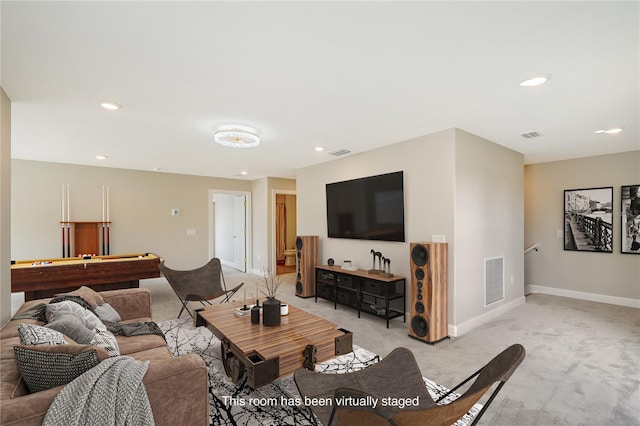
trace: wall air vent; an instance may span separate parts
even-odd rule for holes
[[[542,134],[538,132],[534,131],[530,132],[528,132],[521,134],[521,136],[527,139],[537,138],[538,137],[542,136]]]
[[[495,258],[485,259],[485,306],[498,301],[504,299],[504,257],[497,257]]]
[[[344,155],[349,153],[352,152],[346,149],[339,149],[328,153],[329,155],[338,156]]]

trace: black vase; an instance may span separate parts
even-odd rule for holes
[[[263,311],[263,325],[268,326],[272,326],[279,325],[281,321],[280,301],[274,298],[267,298],[263,303],[262,307]]]

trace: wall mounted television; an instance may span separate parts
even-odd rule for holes
[[[327,226],[329,238],[340,238],[405,242],[403,171],[326,184]]]

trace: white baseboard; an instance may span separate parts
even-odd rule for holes
[[[513,309],[525,303],[526,300],[524,296],[503,305],[502,305],[497,308],[469,320],[459,325],[449,325],[448,329],[450,336],[457,337],[472,330]]]
[[[525,285],[525,294],[538,293],[591,301],[635,308],[640,308],[640,300],[636,299],[621,297],[598,294],[564,289],[534,285]]]

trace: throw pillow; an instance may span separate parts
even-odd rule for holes
[[[117,322],[121,321],[121,318],[117,311],[107,302],[103,304],[98,306],[94,309],[97,315],[102,321]]]
[[[104,300],[102,296],[91,288],[83,286],[78,289],[72,292],[60,294],[60,295],[64,295],[77,296],[82,298],[94,308],[104,303]]]
[[[95,328],[88,328],[76,314],[72,313],[65,313],[60,315],[56,315],[55,319],[47,324],[45,327],[60,332],[69,337],[78,343],[83,344],[90,344],[96,334]]]
[[[72,314],[78,318],[83,324],[87,328],[91,330],[102,325],[103,325],[100,319],[93,313],[79,304],[72,301],[64,301],[47,305],[45,311],[45,315],[49,323],[53,322],[60,316],[64,314]]]
[[[17,326],[21,344],[26,345],[36,345],[40,344],[57,345],[66,344],[63,334],[58,331],[38,325],[32,324],[19,323]]]
[[[67,384],[86,371],[96,366],[99,362],[96,350],[90,350],[77,354],[61,352],[53,352],[34,350],[21,346],[15,346],[14,349],[15,358],[20,372],[30,392],[33,393],[49,389],[58,386]]]
[[[119,347],[116,339],[114,335],[105,329],[97,328],[95,336],[89,344],[95,346],[97,346],[104,349],[111,357],[120,356]]]

